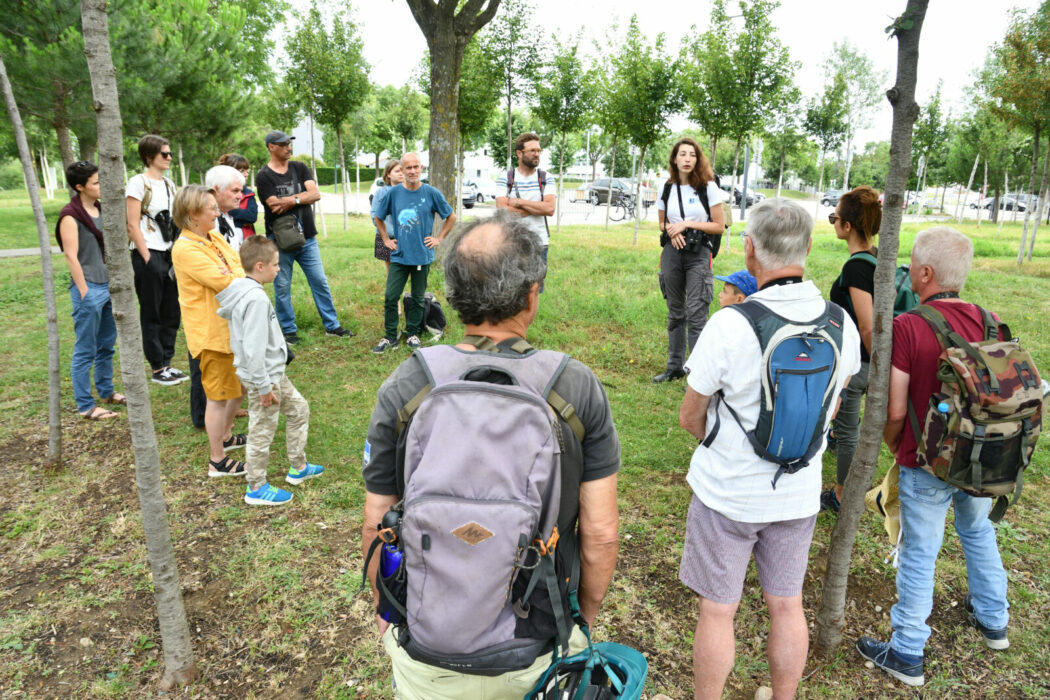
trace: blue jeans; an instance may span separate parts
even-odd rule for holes
[[[308,239],[301,248],[293,252],[280,251],[279,257],[280,270],[274,282],[275,302],[275,310],[283,333],[288,334],[298,332],[291,298],[292,264],[296,261],[305,275],[311,290],[316,307],[326,330],[335,330],[340,326],[318,247],[316,236]]]
[[[993,499],[973,497],[940,480],[921,469],[901,466],[899,479],[902,537],[897,578],[898,601],[891,609],[892,634],[891,645],[895,651],[922,656],[931,631],[926,622],[932,610],[935,568],[936,560],[942,545],[947,508],[954,503],[955,525],[965,556],[969,590],[977,618],[986,628],[1003,629],[1008,624],[1007,579],[998,549],[995,530],[987,517]]]
[[[74,395],[78,411],[82,413],[89,411],[97,405],[91,391],[91,370],[94,365],[94,377],[96,390],[100,398],[107,398],[114,393],[113,376],[113,366],[114,344],[117,336],[108,285],[88,282],[88,291],[83,299],[75,285],[70,287],[75,335],[71,364],[71,376]]]

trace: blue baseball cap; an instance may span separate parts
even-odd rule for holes
[[[743,293],[748,297],[758,291],[757,282],[754,276],[745,269],[734,272],[727,276],[715,276],[716,279],[733,284]]]

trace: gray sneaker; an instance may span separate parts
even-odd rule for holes
[[[397,341],[392,341],[384,337],[377,345],[372,348],[372,352],[375,354],[382,354],[389,349],[397,346]]]
[[[972,597],[968,592],[964,599],[964,606],[967,613],[970,625],[980,632],[987,647],[994,650],[1004,650],[1008,648],[1010,644],[1007,634],[1007,628],[998,629],[994,629],[984,626],[977,618],[972,603]]]
[[[421,342],[417,335],[410,335],[406,341],[407,348],[414,350],[420,348]]]

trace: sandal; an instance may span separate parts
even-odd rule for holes
[[[223,449],[227,452],[231,450],[245,447],[247,442],[247,438],[245,434],[232,434],[230,438],[223,441]]]
[[[240,461],[232,460],[228,457],[224,457],[221,461],[217,462],[209,459],[209,469],[208,476],[211,478],[217,478],[229,476],[244,476],[245,472],[245,463]]]
[[[126,405],[127,401],[126,397],[119,393],[115,392],[108,397],[99,399],[99,403],[104,404],[115,404]]]
[[[95,421],[100,420],[106,420],[118,417],[119,414],[96,405],[86,413],[82,413],[80,414],[83,419]]]

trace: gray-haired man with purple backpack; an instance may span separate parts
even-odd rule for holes
[[[513,217],[500,214],[467,227],[452,243],[445,262],[446,296],[465,326],[466,337],[456,346],[434,346],[415,351],[381,386],[364,448],[363,473],[366,489],[362,545],[378,608],[376,621],[392,663],[397,698],[522,698],[551,663],[551,652],[576,653],[588,646],[580,626],[592,623],[611,580],[618,552],[617,474],[621,450],[604,389],[589,368],[561,353],[531,348],[524,337],[538,310],[539,288],[546,270],[539,238]]]

